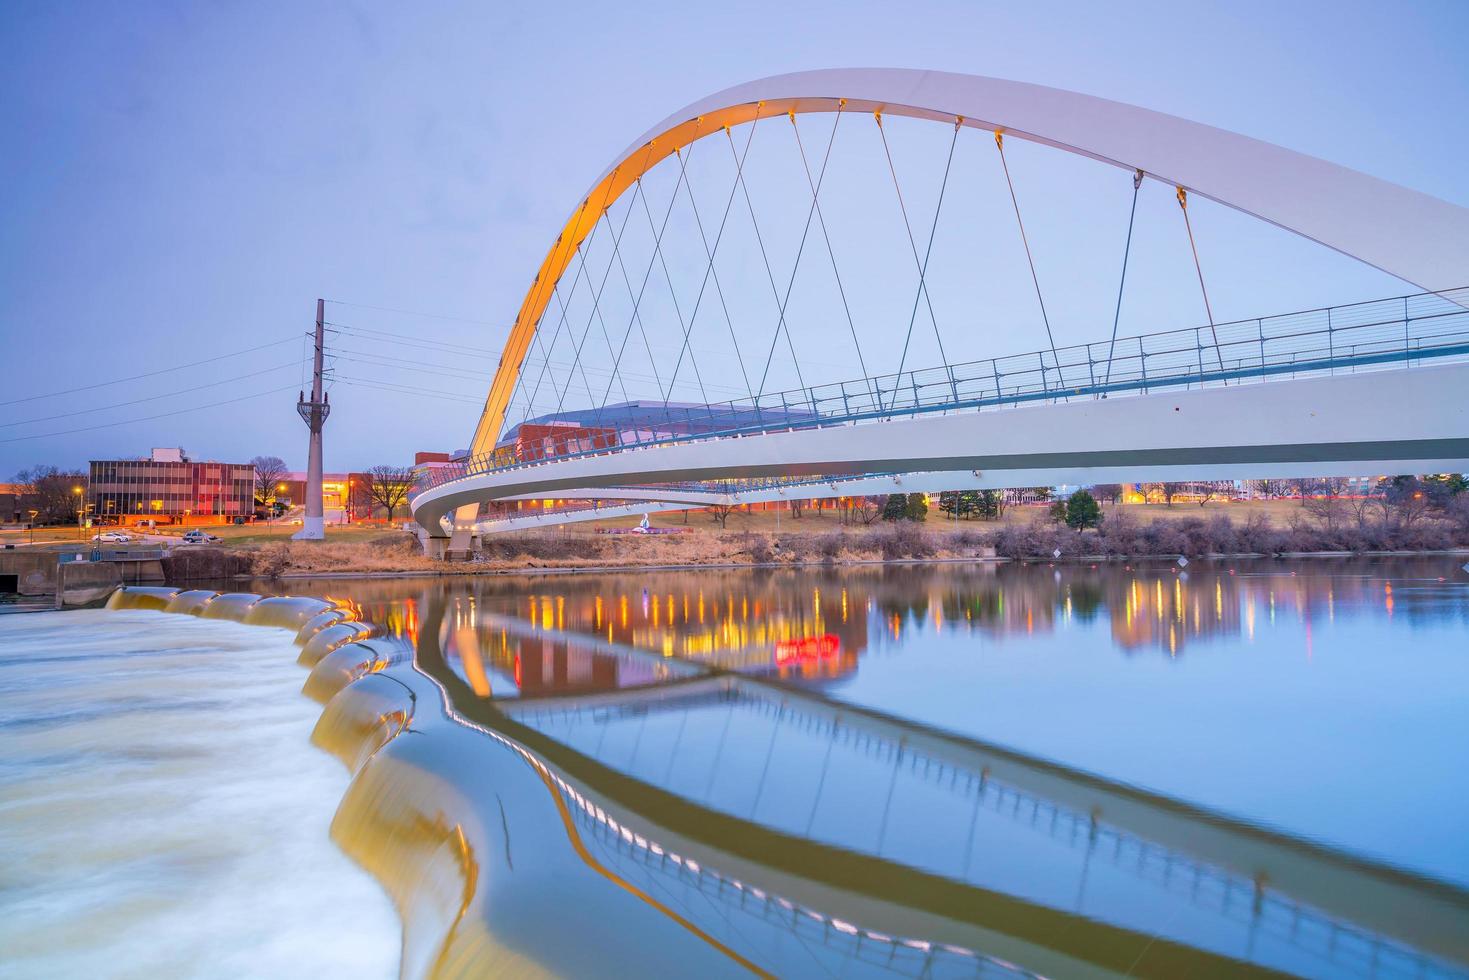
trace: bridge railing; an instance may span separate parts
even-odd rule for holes
[[[614,424],[603,424],[596,409],[586,411],[581,425],[600,434],[594,440],[569,440],[565,451],[505,450],[479,455],[428,474],[419,491],[469,476],[642,447],[847,424],[880,419],[1054,401],[1142,394],[1161,389],[1216,387],[1414,365],[1433,359],[1469,356],[1469,287],[1139,335],[1119,339],[800,388],[708,405],[666,405],[662,423],[655,427],[629,427],[608,435]]]

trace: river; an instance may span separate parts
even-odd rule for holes
[[[404,969],[410,976],[497,969],[565,974],[1231,976],[1277,971],[1307,976],[1464,977],[1469,959],[1469,711],[1469,577],[1458,557],[1076,565],[926,565],[280,582],[256,590],[333,597],[386,634],[327,658],[311,676],[321,698],[356,676],[328,705],[311,739],[357,773],[330,828],[337,845],[381,881],[405,913]],[[108,631],[105,617],[163,617],[214,630],[245,627],[135,611],[61,614],[88,630]],[[270,695],[315,711],[262,669],[249,690],[253,711]],[[272,741],[241,751],[321,764],[325,755]],[[198,739],[197,711],[154,720],[183,739]],[[352,930],[320,931],[320,948],[347,952]],[[341,794],[341,770],[313,778],[317,790]],[[68,676],[77,662],[35,668]]]

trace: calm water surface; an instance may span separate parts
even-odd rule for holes
[[[570,975],[1157,976],[1463,977],[1469,974],[1469,642],[1469,578],[1459,558],[1080,566],[956,565],[276,583],[275,591],[327,596],[352,605],[386,634],[332,654],[309,676],[327,703],[311,740],[357,773],[330,828],[336,844],[383,883],[402,909],[405,975],[495,971]],[[246,702],[265,719],[259,688],[269,671],[300,671],[290,648],[269,668],[252,658],[240,691],[206,687],[241,739],[258,725],[279,758],[284,727],[237,712]],[[151,721],[158,738],[216,744],[197,707]],[[10,677],[67,680],[80,663],[42,660]],[[322,928],[312,955],[344,949],[351,935]],[[285,757],[325,762],[294,729]],[[91,698],[103,719],[122,710],[110,695]],[[73,615],[171,618],[139,612]],[[245,627],[188,620],[209,631]],[[104,737],[78,726],[79,744]]]
[[[1469,711],[1469,574],[1451,558],[1089,566],[951,566],[309,583],[314,591],[352,600],[407,650],[401,676],[428,677],[450,720],[483,736],[459,742],[436,764],[468,782],[486,755],[517,745],[545,764],[587,839],[601,842],[598,862],[696,924],[707,937],[776,973],[1110,973],[1232,975],[1258,967],[1314,976],[1461,976],[1469,956]],[[698,873],[648,859],[658,838],[706,853]],[[554,944],[559,919],[530,917],[521,927]],[[555,890],[572,902],[584,892],[563,876]]]

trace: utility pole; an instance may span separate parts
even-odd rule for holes
[[[291,537],[296,540],[324,540],[324,527],[322,441],[322,431],[330,410],[328,397],[323,390],[324,308],[324,300],[317,299],[312,396],[308,402],[302,392],[298,396],[297,412],[308,426],[309,434],[308,466],[305,492],[305,512],[302,529]]]

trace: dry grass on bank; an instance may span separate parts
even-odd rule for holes
[[[1469,546],[1469,494],[1463,499],[1441,510],[1313,504],[1309,509],[1287,503],[1282,521],[1261,509],[1208,513],[1208,508],[1175,507],[1169,514],[1146,513],[1142,507],[1107,508],[1101,529],[1078,532],[1054,523],[1038,508],[1017,508],[1026,520],[955,522],[941,519],[918,523],[904,521],[863,526],[842,525],[831,515],[782,521],[781,530],[731,527],[723,533],[683,533],[674,535],[594,534],[570,526],[487,536],[473,562],[449,565],[421,554],[417,539],[404,531],[364,530],[348,541],[337,535],[317,544],[276,539],[260,545],[179,550],[178,556],[194,555],[170,580],[248,573],[263,576],[412,572],[451,573],[537,569],[765,564],[990,558],[1120,557],[1345,551],[1436,550]]]

